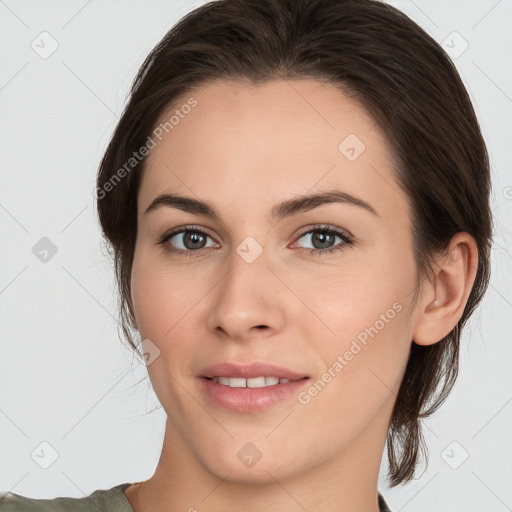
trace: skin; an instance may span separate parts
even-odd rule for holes
[[[183,96],[162,119],[193,96],[199,103],[150,152],[138,196],[138,231],[132,275],[132,298],[136,324],[143,340],[148,338],[161,353],[147,368],[154,390],[168,416],[162,452],[155,474],[147,481],[130,486],[125,493],[135,512],[199,510],[203,511],[296,512],[305,510],[326,511],[377,512],[378,477],[389,421],[412,343],[431,345],[450,332],[461,316],[476,273],[477,250],[473,238],[465,232],[454,236],[448,256],[438,256],[434,274],[423,284],[417,303],[412,303],[418,276],[413,254],[409,205],[394,176],[386,139],[364,108],[332,86],[313,80],[278,81],[253,86],[245,82],[222,81],[204,85]],[[358,334],[375,323],[395,302],[402,307],[352,359],[305,405],[295,397],[257,413],[245,414],[222,409],[209,402],[202,392],[197,376],[206,365],[222,362],[272,362],[311,376],[314,383],[347,351]],[[349,193],[369,203],[378,214],[350,204],[331,203],[276,222],[269,217],[272,206],[291,197],[334,189]],[[204,246],[189,257],[167,252],[158,243],[169,230],[192,223],[208,233]],[[143,213],[156,196],[170,192],[210,202],[219,213],[220,221],[165,206]],[[355,242],[329,254],[310,238],[314,224],[328,224],[352,234]],[[337,147],[350,134],[356,134],[366,149],[352,162]],[[250,235],[264,250],[251,264],[238,255],[235,249]],[[263,454],[252,468],[242,464],[236,453],[249,441]],[[187,251],[181,233],[166,244]],[[344,244],[337,236],[327,247]]]

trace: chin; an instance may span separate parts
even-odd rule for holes
[[[201,457],[201,463],[209,472],[226,481],[241,484],[275,484],[276,480],[282,481],[303,470],[297,458],[292,456],[293,451],[280,452],[267,443],[264,449],[259,449],[253,442],[241,442],[241,446],[233,449],[232,445],[228,446],[222,452],[219,450],[204,452]]]
[[[217,465],[208,468],[211,473],[228,482],[244,485],[258,485],[275,484],[276,480],[281,481],[285,480],[293,475],[288,474],[288,470],[284,472],[282,467],[271,465],[273,464],[264,464],[261,460],[257,465],[251,468],[244,468],[237,464],[228,465],[220,467]]]

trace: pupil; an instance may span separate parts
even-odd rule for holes
[[[320,248],[325,248],[329,246],[329,242],[333,241],[329,239],[333,237],[333,235],[331,234],[327,234],[323,233],[325,234],[314,235],[313,237],[313,241],[314,243],[318,241],[320,238]]]
[[[186,233],[184,237],[184,244],[187,248],[192,249],[194,249],[199,248],[193,245],[201,242],[200,238],[201,239],[204,238],[203,236],[198,233]],[[193,247],[190,247],[188,242],[190,242],[192,246]],[[203,242],[204,244],[204,239]],[[203,246],[199,247],[200,248]]]

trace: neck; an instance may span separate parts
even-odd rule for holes
[[[381,418],[375,417],[354,441],[340,453],[334,454],[327,460],[317,460],[311,466],[297,474],[288,474],[285,467],[260,468],[257,483],[244,481],[238,477],[236,468],[228,468],[224,475],[216,474],[200,463],[171,421],[167,419],[162,453],[153,477],[139,485],[133,485],[126,490],[126,496],[135,512],[147,512],[153,510],[164,510],[168,512],[206,510],[210,512],[223,512],[242,509],[248,512],[296,512],[302,510],[314,510],[320,512],[379,512],[378,501],[378,478],[389,417],[385,410]]]

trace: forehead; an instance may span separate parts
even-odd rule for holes
[[[139,196],[142,208],[157,195],[169,191],[215,200],[215,193],[227,207],[238,209],[240,201],[247,206],[247,202],[272,205],[291,196],[336,188],[368,199],[378,209],[394,203],[403,195],[394,179],[388,143],[374,120],[361,105],[332,85],[313,80],[279,80],[256,85],[238,81],[221,81],[202,85],[176,99],[160,120],[161,140],[154,139],[156,143],[147,160]]]

